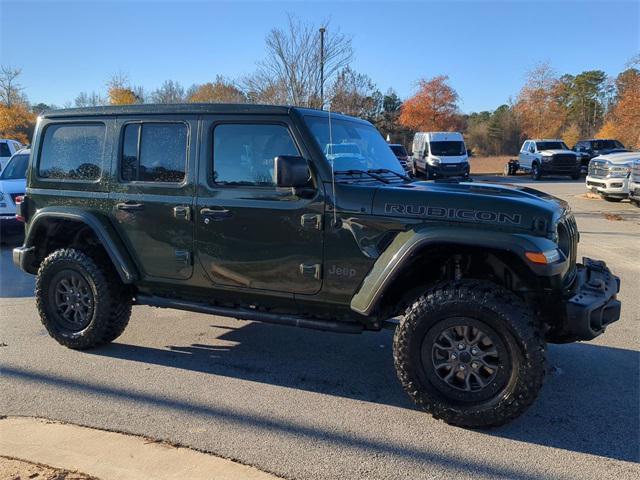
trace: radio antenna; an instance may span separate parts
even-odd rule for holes
[[[335,178],[334,163],[335,159],[333,155],[333,142],[332,133],[331,110],[331,102],[329,102],[328,109],[329,140],[329,144],[328,153],[331,157],[331,165],[333,200],[333,207],[334,227],[337,226],[337,201],[335,183]]]

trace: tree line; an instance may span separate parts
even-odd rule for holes
[[[598,69],[574,74],[558,74],[546,62],[529,71],[518,96],[493,110],[464,114],[459,110],[460,97],[445,74],[417,80],[412,96],[402,100],[392,88],[382,93],[368,75],[354,70],[350,65],[354,56],[351,38],[337,29],[330,29],[327,22],[320,24],[332,34],[326,36],[323,60],[325,82],[321,82],[318,25],[289,16],[286,26],[271,30],[265,38],[266,54],[251,74],[235,80],[217,75],[211,81],[186,87],[174,80],[167,80],[149,93],[141,86],[132,84],[126,74],[114,74],[106,83],[104,91],[81,92],[63,107],[79,107],[149,103],[248,103],[283,104],[326,109],[364,118],[372,122],[390,141],[405,144],[408,148],[415,131],[462,131],[469,147],[481,155],[511,155],[517,152],[524,138],[563,138],[570,147],[579,139],[596,136],[617,138],[630,147],[640,147],[640,56],[631,59],[626,69],[613,78]],[[21,69],[4,66],[0,69],[0,135],[28,143],[38,114],[56,106],[30,103],[19,81]],[[324,99],[320,94],[324,86]]]

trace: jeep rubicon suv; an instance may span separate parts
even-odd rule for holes
[[[413,181],[406,174],[377,129],[363,120],[316,110],[280,106],[196,105],[99,107],[48,112],[37,121],[25,196],[19,199],[18,216],[27,223],[24,245],[13,250],[13,261],[25,271],[36,275],[36,302],[45,328],[60,344],[79,350],[113,341],[125,330],[133,305],[150,305],[351,334],[394,327],[393,356],[400,383],[419,407],[452,424],[471,427],[500,425],[520,415],[535,399],[545,376],[545,343],[593,339],[620,316],[619,281],[602,262],[588,259],[575,263],[579,233],[567,203],[531,188],[477,183],[439,183]]]

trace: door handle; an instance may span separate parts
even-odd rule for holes
[[[144,205],[140,203],[127,202],[123,202],[121,203],[117,203],[115,207],[119,210],[128,211],[139,211],[144,209]]]
[[[217,221],[222,220],[228,218],[232,216],[232,212],[229,210],[222,207],[218,208],[201,208],[200,213],[204,218],[204,222],[207,223],[209,222],[207,221],[212,219]]]

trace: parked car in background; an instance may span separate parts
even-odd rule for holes
[[[390,144],[389,146],[400,163],[405,170],[405,171],[409,172],[410,170],[409,160],[409,156],[404,146],[400,144]]]
[[[629,179],[632,166],[635,160],[640,160],[640,152],[621,152],[602,155],[594,158],[590,161],[586,184],[587,188],[601,195],[605,200],[612,201],[621,201],[629,196]]]
[[[467,178],[470,171],[467,152],[462,134],[458,132],[417,132],[414,137],[413,143],[412,174],[417,177],[424,175],[429,179],[457,176]]]
[[[26,172],[29,160],[30,150],[26,149],[22,149],[12,156],[3,170],[0,174],[0,240],[4,241],[8,239],[19,239],[24,233],[24,224],[20,222],[16,219],[16,198],[25,194],[26,188]]]
[[[631,168],[631,173],[629,181],[629,199],[638,207],[640,207],[640,160],[635,160]]]
[[[5,167],[10,159],[15,153],[24,148],[22,144],[14,140],[8,139],[0,139],[0,173]]]
[[[527,172],[530,172],[533,179],[538,180],[544,175],[567,175],[574,179],[579,179],[581,172],[581,163],[577,153],[569,149],[563,140],[557,139],[532,139],[524,142],[519,155],[519,168]]]
[[[587,171],[590,160],[595,157],[611,153],[624,152],[628,151],[620,141],[613,139],[589,139],[585,140],[579,140],[573,148],[574,151],[578,153],[581,159],[582,168]]]

